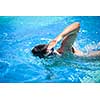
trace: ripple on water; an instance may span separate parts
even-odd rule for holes
[[[99,20],[89,20],[89,18],[85,17],[76,17],[78,18],[72,17],[25,17],[16,17],[10,18],[10,17],[6,19],[4,17],[4,25],[2,21],[1,25],[4,26],[0,28],[2,28],[0,35],[0,48],[2,49],[0,52],[0,57],[3,61],[0,60],[0,82],[100,82],[100,60],[98,61],[97,62],[97,58],[92,60],[91,62],[91,59],[81,59],[75,58],[70,56],[62,58],[56,57],[46,58],[48,59],[42,60],[38,59],[38,57],[33,57],[33,56],[30,52],[33,47],[34,46],[41,43],[48,43],[54,38],[70,23],[76,21],[80,21],[81,25],[79,36],[76,42],[75,43],[75,47],[87,52],[93,50],[99,50],[100,46],[100,41],[97,45],[97,42],[100,40],[99,35],[100,31],[99,28],[100,24]],[[95,30],[92,30],[93,28],[95,25]],[[60,46],[60,42],[57,46],[58,47]],[[97,26],[98,29],[96,29]],[[88,18],[88,23],[87,21]]]
[[[4,61],[0,61],[0,77],[4,76],[8,71],[9,67],[9,63],[8,63]]]

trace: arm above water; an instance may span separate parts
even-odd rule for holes
[[[80,27],[80,23],[78,22],[76,22],[72,24],[65,28],[63,32],[59,35],[58,34],[57,40],[59,41],[63,38],[67,36],[67,38],[70,34],[71,35],[75,33],[73,31],[77,30],[77,32]]]
[[[49,49],[51,49],[56,46],[57,43],[65,37],[69,37],[68,36],[73,34],[76,33],[72,31],[79,31],[80,25],[80,23],[78,22],[76,22],[72,24],[65,28],[63,32],[59,34],[56,38],[49,43],[48,48]]]

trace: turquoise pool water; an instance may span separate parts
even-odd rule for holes
[[[6,16],[1,16],[0,19],[0,82],[3,83],[16,83],[14,82],[20,83],[24,83],[30,82],[35,83],[39,82],[44,83],[44,82],[49,83],[47,82],[62,83],[78,83],[82,82],[85,83],[89,82],[98,83],[100,82],[100,58],[89,59],[83,58],[78,58],[72,55],[69,55],[65,57],[60,58],[60,57],[53,58],[53,57],[46,59],[39,59],[38,57],[34,57],[31,53],[31,50],[35,45],[44,43],[48,43],[54,38],[61,32],[62,32],[65,27],[70,24],[78,20],[81,24],[81,26],[79,34],[74,44],[74,46],[78,49],[83,51],[84,52],[89,52],[93,50],[97,50],[100,49],[100,17],[98,16],[46,16],[40,16],[26,17],[22,16],[20,17],[14,16],[16,17]],[[60,42],[56,47],[56,48],[60,46]]]

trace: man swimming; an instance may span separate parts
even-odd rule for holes
[[[71,53],[78,56],[84,56],[86,55],[82,52],[78,50],[74,47],[73,48],[73,44],[77,36],[77,32],[78,34],[80,27],[80,23],[78,22],[74,22],[76,23],[73,23],[64,29],[65,30],[61,33],[54,39],[48,44],[42,44],[35,46],[32,50],[33,55],[36,56],[40,57],[41,58],[47,57],[51,55],[57,55],[61,56],[66,54]],[[91,57],[100,56],[100,51],[95,51],[93,52],[92,52],[85,56]],[[54,48],[59,41],[61,41],[62,39],[61,47],[59,48],[60,49],[54,50]]]

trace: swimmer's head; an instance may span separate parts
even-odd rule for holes
[[[32,52],[34,56],[38,56],[40,58],[44,58],[47,53],[47,49],[48,45],[46,44],[43,44],[35,46],[32,50]]]

